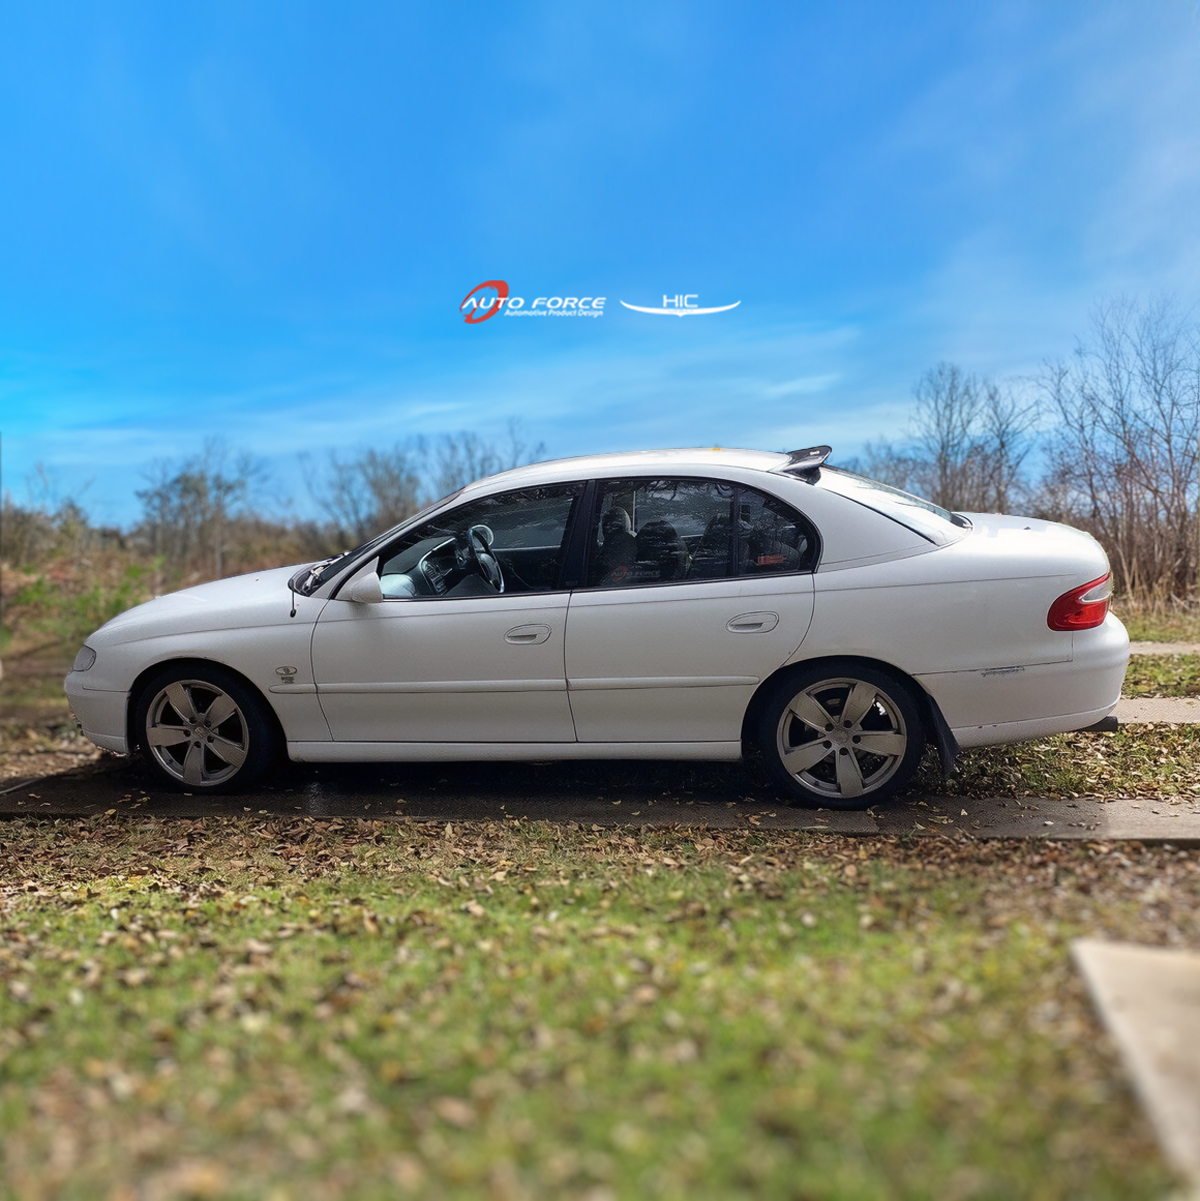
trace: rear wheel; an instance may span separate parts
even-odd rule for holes
[[[785,676],[776,685],[764,708],[757,739],[770,779],[798,803],[838,809],[861,809],[897,794],[912,780],[924,746],[924,732],[919,709],[908,686],[888,673],[856,663],[831,661]]]
[[[201,665],[165,669],[146,683],[136,711],[137,735],[148,764],[169,784],[192,792],[219,793],[240,790],[256,780],[272,765],[280,751],[275,727],[257,693],[231,673]]]

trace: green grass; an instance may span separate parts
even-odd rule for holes
[[[1130,858],[1102,846],[857,842],[824,836],[675,829],[633,832],[510,822],[455,826],[277,819],[188,821],[106,817],[77,821],[10,820],[0,830],[0,1196],[15,1198],[171,1197],[289,1198],[462,1197],[961,1198],[1160,1197],[1171,1183],[1067,958],[1071,937],[1101,932],[1153,941],[1199,937],[1195,853],[1145,849]]]
[[[78,563],[54,564],[43,574],[28,576],[5,602],[5,625],[0,631],[0,644],[6,653],[15,643],[23,649],[40,647],[71,656],[92,632],[118,614],[148,599],[154,565],[125,562],[121,556],[111,556],[98,563],[85,560]]]
[[[961,755],[956,773],[943,781],[930,754],[923,763],[915,786],[954,797],[1037,796],[1066,797],[1079,795],[1200,797],[1200,725],[1177,726],[1126,724],[1114,733],[1072,733],[1010,745],[968,750]]]
[[[43,663],[8,660],[5,664],[4,676],[0,681],[0,724],[21,723],[44,725],[71,724],[70,708],[63,688],[63,680],[70,663],[56,664],[48,668]]]
[[[1175,654],[1171,655],[1132,655],[1127,671],[1122,691],[1125,696],[1187,697],[1200,695],[1200,654]]]
[[[1132,641],[1184,642],[1200,643],[1200,606],[1194,602],[1159,603],[1141,602],[1128,598],[1119,598],[1112,607],[1126,626]]]

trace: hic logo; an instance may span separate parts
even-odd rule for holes
[[[697,304],[698,294],[676,294],[672,296],[663,295],[661,307],[649,307],[630,304],[622,300],[621,304],[628,309],[639,312],[657,315],[672,315],[681,317],[710,314],[727,311],[740,305],[740,301],[727,305],[712,307],[701,307]]]

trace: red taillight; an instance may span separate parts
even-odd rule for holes
[[[1095,628],[1103,623],[1107,614],[1111,595],[1111,573],[1084,584],[1065,593],[1056,599],[1048,611],[1047,622],[1050,629],[1060,631],[1071,631]]]

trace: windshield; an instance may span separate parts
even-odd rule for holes
[[[302,595],[309,595],[336,575],[347,562],[367,555],[399,530],[423,517],[459,495],[463,489],[459,489],[429,504],[396,526],[383,531],[356,547],[314,564],[304,570],[296,579],[295,587]]]
[[[822,466],[820,476],[820,483],[833,491],[887,516],[917,533],[941,545],[958,540],[972,524],[966,517],[951,512],[926,500],[879,482],[839,468]]]

